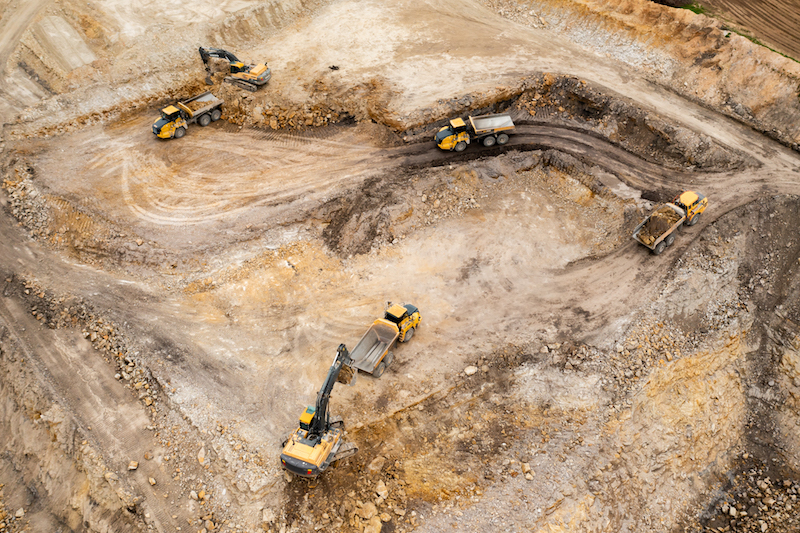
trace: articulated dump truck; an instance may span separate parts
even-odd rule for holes
[[[153,133],[160,138],[180,138],[184,136],[188,125],[196,122],[205,127],[213,121],[220,120],[222,113],[221,108],[223,101],[213,95],[209,90],[187,100],[178,102],[161,110],[161,117],[156,120],[152,126]]]
[[[654,255],[659,255],[669,246],[673,244],[677,230],[684,225],[693,226],[698,222],[702,213],[708,205],[708,199],[701,194],[691,191],[686,191],[677,196],[671,203],[662,204],[635,228],[633,235],[634,239],[651,250]]]
[[[406,342],[411,339],[421,320],[419,310],[411,304],[394,304],[387,309],[383,318],[376,319],[351,352],[352,366],[357,369],[370,374],[377,378],[380,377],[393,360],[393,353],[390,351],[396,342]]]
[[[474,117],[470,115],[466,121],[461,118],[452,119],[449,124],[440,129],[434,137],[434,141],[440,149],[459,152],[463,151],[472,141],[480,141],[484,146],[503,145],[507,143],[510,135],[516,128],[509,114],[492,114]]]

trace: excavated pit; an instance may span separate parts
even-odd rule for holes
[[[0,84],[4,114],[0,235],[0,400],[0,530],[99,531],[398,531],[795,531],[800,480],[798,436],[800,377],[800,242],[795,235],[800,209],[795,123],[797,70],[704,18],[644,2],[454,2],[387,5],[343,0],[330,2],[271,1],[243,10],[233,1],[165,14],[125,6],[1,4],[0,28],[19,26],[0,42],[0,57],[9,59]],[[418,304],[424,321],[413,341],[395,348],[395,362],[379,380],[361,374],[354,388],[335,387],[331,414],[342,416],[359,453],[313,482],[288,476],[278,467],[279,442],[314,397],[339,342],[352,346],[389,300]],[[632,229],[660,203],[691,187],[711,200],[700,225],[684,229],[658,259],[631,239]],[[222,71],[207,88],[192,39],[244,50],[273,69],[273,81],[257,93],[246,93],[222,82]],[[436,149],[430,138],[450,117],[509,112],[518,126],[508,145],[449,153]],[[190,129],[180,141],[156,141],[149,127],[161,107],[209,88],[224,101],[225,121]],[[147,20],[157,15],[195,22],[151,32]],[[162,40],[184,43],[168,54]]]

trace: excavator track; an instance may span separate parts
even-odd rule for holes
[[[225,77],[224,81],[231,84],[251,92],[255,92],[259,89],[257,86],[247,82],[238,78],[230,77]]]

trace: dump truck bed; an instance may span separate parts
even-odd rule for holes
[[[475,117],[470,116],[469,119],[473,129],[476,134],[491,133],[502,131],[509,131],[515,128],[512,118],[507,114],[494,114]]]
[[[377,319],[370,327],[350,353],[353,363],[350,365],[365,372],[372,373],[389,350],[399,335],[399,329],[392,323],[382,319]]]
[[[633,234],[633,238],[638,242],[652,250],[667,236],[674,231],[685,221],[685,214],[683,210],[670,202],[661,206],[652,213],[641,223],[636,227]]]
[[[210,91],[206,91],[187,100],[177,103],[181,108],[188,113],[190,117],[204,113],[224,102],[222,100],[214,96]]]

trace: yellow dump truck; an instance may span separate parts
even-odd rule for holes
[[[507,143],[510,135],[516,128],[509,114],[492,114],[474,117],[470,115],[466,121],[460,117],[450,120],[449,125],[443,127],[435,134],[434,141],[440,149],[461,152],[472,142],[479,141],[485,146],[502,145]]]
[[[412,338],[421,320],[421,316],[417,307],[410,304],[393,304],[386,310],[383,318],[376,319],[351,352],[352,362],[352,367],[367,373],[371,374],[375,377],[380,377],[393,360],[393,353],[390,351],[396,341],[406,342]]]
[[[661,254],[665,248],[673,244],[677,230],[684,225],[693,227],[699,220],[701,215],[708,205],[708,199],[702,195],[693,191],[685,191],[676,197],[672,202],[661,205],[636,227],[633,234],[634,239],[648,248],[656,255]]]
[[[178,102],[161,110],[161,117],[154,121],[152,128],[153,133],[160,138],[180,138],[184,136],[188,125],[196,122],[205,127],[213,121],[219,120],[222,114],[221,108],[223,101],[213,95],[209,90],[187,100]]]

